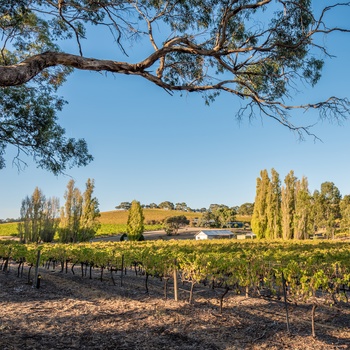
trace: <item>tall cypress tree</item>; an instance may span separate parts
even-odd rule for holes
[[[265,237],[271,239],[281,238],[281,186],[280,182],[279,175],[276,170],[272,168],[271,171],[271,180],[269,184],[267,196],[267,206],[266,211],[267,221],[267,225]]]
[[[86,189],[83,194],[82,211],[80,222],[79,241],[87,241],[93,238],[96,232],[100,225],[97,219],[100,215],[98,207],[99,203],[96,197],[93,197],[94,185],[94,181],[89,178],[86,184]]]
[[[144,231],[144,217],[142,208],[139,201],[134,200],[131,204],[131,208],[129,209],[129,213],[127,223],[127,234],[128,240],[133,241],[137,241],[141,240],[143,236],[142,235]]]
[[[65,206],[61,208],[61,219],[60,228],[59,232],[60,240],[65,243],[78,241],[78,236],[80,225],[80,221],[82,210],[82,197],[81,193],[79,189],[75,187],[75,182],[72,178],[68,183],[66,191],[64,197],[66,199]]]
[[[292,169],[284,179],[285,186],[282,186],[281,194],[282,200],[281,204],[282,224],[282,235],[283,239],[290,239],[294,237],[294,225],[295,203],[295,194],[296,178]]]
[[[251,226],[253,231],[257,236],[259,238],[265,238],[267,227],[267,200],[268,192],[270,184],[270,180],[266,169],[260,172],[260,178],[257,178],[256,195],[255,200],[254,209],[251,221]]]
[[[350,195],[345,195],[341,201],[340,202],[340,211],[341,215],[340,226],[342,230],[347,231],[348,231],[348,234],[350,234]]]
[[[322,214],[323,212],[323,226],[325,227],[328,238],[334,238],[335,229],[336,225],[336,221],[340,218],[340,207],[341,195],[339,190],[333,182],[325,182],[321,184],[321,190],[320,194],[322,199],[323,207]]]
[[[301,180],[296,181],[295,207],[294,224],[294,239],[305,239],[309,238],[309,233],[312,232],[312,227],[310,218],[311,212],[311,197],[308,188],[308,183],[307,179],[304,175]]]

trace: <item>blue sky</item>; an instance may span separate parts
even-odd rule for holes
[[[208,108],[199,94],[171,95],[138,77],[99,74],[85,71],[75,71],[59,92],[69,103],[60,114],[60,123],[64,126],[69,137],[85,138],[95,159],[91,164],[84,168],[77,168],[66,171],[69,176],[57,176],[40,169],[29,161],[29,167],[19,173],[11,163],[12,156],[10,148],[7,155],[7,167],[0,171],[1,192],[0,218],[18,217],[22,199],[38,186],[47,197],[54,196],[59,197],[64,205],[63,195],[71,176],[82,191],[88,178],[95,179],[95,195],[99,201],[101,211],[110,211],[121,202],[136,199],[145,204],[168,200],[172,202],[185,202],[192,208],[208,207],[212,202],[232,206],[254,201],[256,180],[261,170],[275,168],[280,175],[282,181],[289,171],[293,169],[298,179],[304,175],[308,178],[310,192],[320,188],[322,182],[333,181],[343,195],[350,194],[350,164],[349,160],[350,138],[350,121],[345,122],[342,126],[321,122],[312,129],[322,140],[316,142],[309,136],[303,143],[291,132],[273,121],[257,119],[238,123],[235,117],[240,101],[229,96],[221,96]],[[324,42],[328,50],[337,57],[327,59],[321,80],[315,88],[299,86],[302,91],[295,101],[317,102],[329,96],[350,97],[350,54],[349,35],[339,33],[330,35]],[[85,46],[85,55],[126,60],[115,52],[100,39],[98,44]],[[348,14],[338,13],[330,22],[346,25]],[[305,118],[305,125],[315,118],[315,114],[310,112],[298,117]],[[66,46],[67,51],[76,54],[76,50]],[[94,34],[98,40],[100,34]],[[135,46],[134,51],[140,50]]]

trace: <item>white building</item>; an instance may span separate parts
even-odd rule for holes
[[[198,240],[213,239],[232,238],[236,238],[236,234],[228,230],[203,230],[196,234],[195,239]]]
[[[255,239],[257,238],[256,234],[253,233],[253,232],[249,232],[244,234],[239,234],[237,235],[237,239]]]

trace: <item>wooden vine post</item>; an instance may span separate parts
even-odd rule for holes
[[[41,253],[40,248],[37,252],[37,258],[35,268],[35,273],[33,286],[36,286],[34,287],[39,288],[40,286],[39,275],[38,271],[39,272],[40,256]]]
[[[178,260],[174,259],[174,270],[173,274],[174,282],[174,297],[175,301],[178,301],[178,283],[177,266],[177,261]]]
[[[287,332],[290,333],[289,312],[288,314],[288,310],[287,296],[286,285],[286,280],[285,280],[283,272],[282,273],[282,283],[284,299],[285,310],[286,312],[286,316]]]

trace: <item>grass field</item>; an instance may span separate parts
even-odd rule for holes
[[[13,236],[17,235],[17,227],[18,223],[16,222],[14,223],[4,223],[0,224],[0,236]]]
[[[126,232],[126,226],[128,215],[128,211],[124,210],[113,210],[115,211],[102,212],[99,219],[101,226],[96,235],[98,236],[105,235],[117,234],[121,233]],[[145,218],[145,231],[161,230],[162,226],[160,222],[164,220],[166,217],[171,216],[185,215],[189,220],[200,217],[201,213],[187,212],[177,211],[173,210],[151,209],[144,209],[143,211]]]

